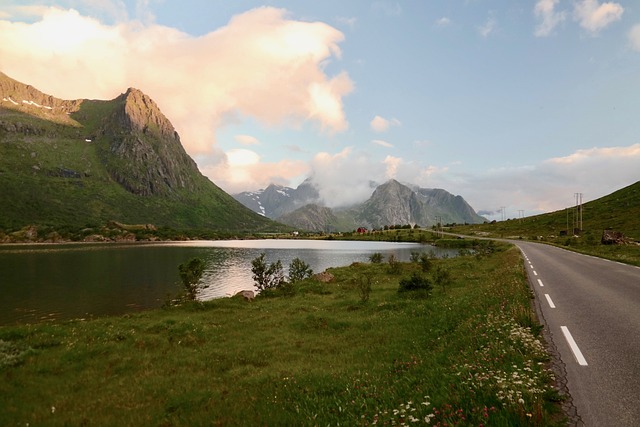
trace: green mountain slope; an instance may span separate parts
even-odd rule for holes
[[[149,97],[133,88],[111,101],[81,100],[68,101],[57,99],[16,81],[0,73],[0,229],[16,230],[27,225],[75,228],[98,226],[110,221],[133,224],[151,224],[181,229],[201,229],[231,231],[277,230],[280,225],[247,209],[200,173],[194,161],[187,155],[173,126]]]
[[[582,212],[583,228],[581,235],[594,242],[599,242],[602,234],[603,230],[611,229],[622,233],[629,238],[640,241],[640,181],[598,199],[584,203]],[[552,239],[566,233],[570,235],[574,220],[577,216],[575,207],[568,207],[567,209],[521,219],[515,219],[489,224],[465,227],[455,227],[460,231],[477,231],[490,233],[503,236],[521,236],[527,238],[537,238]]]

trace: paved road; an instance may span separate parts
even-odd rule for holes
[[[546,331],[557,351],[566,374],[566,384],[579,418],[586,426],[640,426],[640,268],[575,253],[547,245],[528,242],[513,241],[520,249],[524,255],[530,283],[535,292]],[[574,348],[568,343],[572,338],[575,343]]]

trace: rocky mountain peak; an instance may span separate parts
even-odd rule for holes
[[[138,89],[134,88],[129,88],[124,94],[120,95],[117,99],[121,104],[123,108],[119,112],[121,124],[125,127],[135,131],[139,131],[145,133],[153,133],[158,136],[178,139],[177,134],[173,126],[163,113],[155,102],[147,95]]]

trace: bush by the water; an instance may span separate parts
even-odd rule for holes
[[[268,289],[274,289],[281,285],[285,282],[282,264],[280,260],[277,261],[268,265],[265,259],[265,253],[261,253],[258,257],[252,260],[252,272],[255,283],[254,285],[257,291],[262,291]]]
[[[191,300],[196,300],[197,292],[200,287],[204,288],[207,286],[197,286],[204,272],[205,266],[205,261],[200,258],[193,258],[189,261],[179,265],[179,274],[186,291],[186,297]]]
[[[310,277],[313,275],[313,271],[308,264],[299,258],[295,258],[289,265],[289,271],[288,278],[290,283],[295,283]]]

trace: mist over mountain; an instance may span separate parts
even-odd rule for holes
[[[33,87],[16,81],[0,72],[0,207],[0,228],[12,230],[28,225],[44,225],[58,227],[74,227],[93,226],[112,221],[127,223],[145,223],[178,228],[201,228],[221,230],[254,230],[278,226],[272,221],[247,209],[201,174],[192,158],[184,150],[177,132],[152,99],[139,90],[131,88],[113,100],[62,100],[43,93]]]
[[[439,222],[448,223],[482,223],[486,219],[476,213],[470,205],[460,196],[455,196],[443,189],[429,189],[405,185],[394,179],[375,187],[369,199],[348,207],[329,209],[330,201],[320,199],[319,192],[311,179],[307,179],[296,189],[281,186],[271,185],[265,189],[253,192],[247,192],[234,195],[236,199],[254,211],[288,225],[306,230],[327,232],[342,231],[350,231],[360,227],[371,229],[392,225],[408,225],[430,226]],[[345,192],[350,191],[345,185]]]

